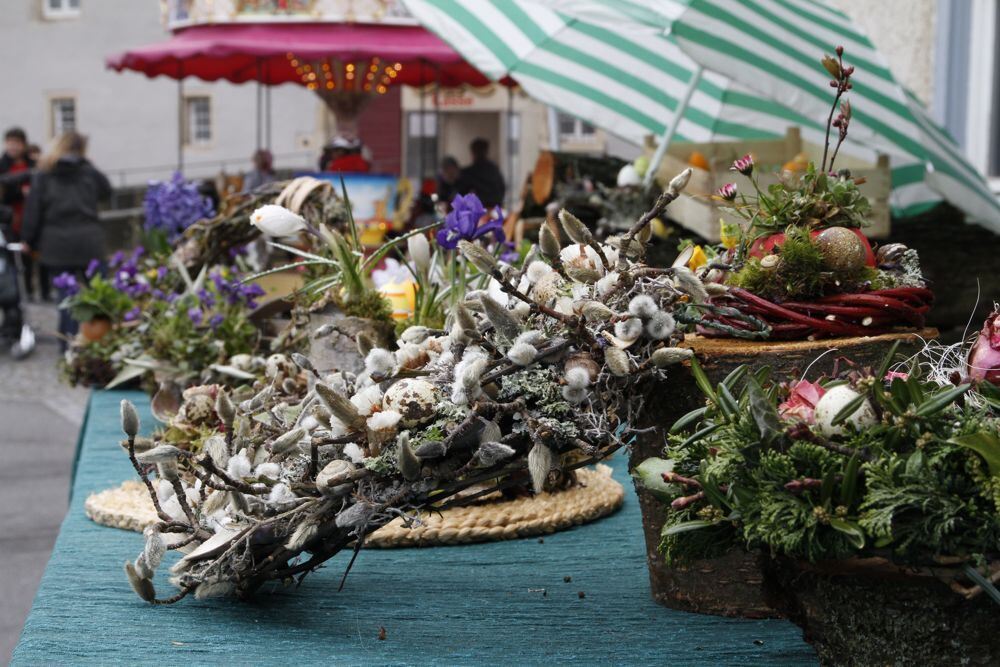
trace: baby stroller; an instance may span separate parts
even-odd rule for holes
[[[22,244],[8,241],[12,237],[11,226],[13,218],[11,209],[5,206],[0,206],[0,311],[2,315],[0,322],[0,350],[9,350],[13,359],[23,359],[33,351],[35,346],[35,336],[30,326],[25,322],[21,305],[21,295],[19,283],[18,256],[22,248]]]

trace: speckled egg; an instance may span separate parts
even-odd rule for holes
[[[848,272],[860,271],[865,265],[867,255],[865,245],[855,232],[843,227],[831,227],[818,234],[815,238],[815,243],[823,255],[827,266],[832,270]]]
[[[877,420],[873,407],[867,399],[856,409],[854,413],[843,422],[835,426],[831,424],[833,420],[844,407],[861,394],[845,384],[829,389],[820,399],[815,406],[814,415],[816,424],[823,435],[829,437],[837,435],[843,435],[846,431],[845,426],[850,423],[855,429],[860,430],[875,425]]]
[[[382,404],[383,410],[395,410],[402,415],[401,424],[406,427],[412,427],[427,421],[434,416],[437,404],[440,398],[437,388],[432,383],[418,378],[402,379],[394,384],[384,393]]]

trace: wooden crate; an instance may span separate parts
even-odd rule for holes
[[[720,221],[731,223],[743,220],[709,197],[721,186],[734,181],[743,193],[753,192],[747,178],[728,169],[734,160],[748,153],[754,155],[762,188],[776,182],[783,165],[801,152],[817,163],[821,161],[823,147],[802,140],[799,127],[790,127],[783,139],[705,143],[675,143],[670,146],[656,174],[657,182],[664,187],[673,176],[689,166],[688,161],[692,153],[699,152],[705,156],[710,166],[709,171],[696,167],[684,194],[668,208],[668,215],[686,228],[715,243],[720,240]],[[885,239],[890,231],[890,217],[889,198],[891,190],[891,174],[888,155],[879,155],[877,163],[873,164],[845,155],[838,155],[836,167],[850,169],[853,175],[868,179],[859,187],[871,204],[870,226],[865,229],[866,236]],[[646,153],[650,157],[655,149],[655,141],[651,136],[646,143]]]

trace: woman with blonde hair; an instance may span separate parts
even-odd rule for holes
[[[39,161],[39,168],[33,178],[26,206],[22,237],[26,244],[39,251],[41,264],[46,267],[48,275],[54,277],[54,285],[65,298],[66,290],[55,284],[55,279],[65,273],[70,273],[82,281],[86,270],[93,260],[103,262],[106,254],[105,231],[98,217],[98,202],[111,197],[110,181],[86,159],[87,138],[71,130],[57,138],[48,154]],[[76,333],[76,324],[65,310],[61,310],[59,332],[68,337]],[[65,286],[67,281],[63,279],[58,283]]]

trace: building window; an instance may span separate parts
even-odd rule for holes
[[[433,177],[436,172],[438,159],[437,152],[438,133],[437,124],[437,114],[433,112],[407,112],[406,117],[406,175],[420,184],[423,179]]]
[[[47,19],[59,19],[76,18],[80,16],[81,10],[80,4],[82,0],[42,0],[43,17]]]
[[[50,133],[52,137],[57,137],[66,132],[75,131],[77,127],[76,114],[75,99],[71,97],[59,97],[50,99],[50,116],[51,120]]]
[[[591,141],[596,140],[596,131],[593,125],[568,114],[559,112],[557,117],[560,139],[571,141]]]
[[[190,146],[203,146],[211,143],[212,137],[211,101],[209,96],[188,96],[185,100],[184,144]]]

